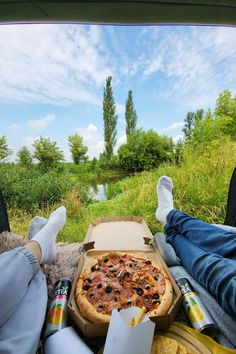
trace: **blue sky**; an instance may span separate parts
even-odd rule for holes
[[[124,110],[128,89],[133,91],[134,103],[138,118],[138,127],[155,130],[160,134],[172,136],[175,141],[181,137],[183,121],[189,110],[213,108],[219,92],[228,89],[236,93],[236,28],[177,26],[108,26],[64,25],[41,25],[0,26],[0,120],[1,124],[0,135],[5,135],[10,148],[14,151],[11,160],[15,159],[15,152],[25,145],[32,149],[31,145],[39,136],[48,137],[53,141],[57,141],[59,148],[63,151],[66,161],[71,159],[67,140],[69,135],[77,133],[83,136],[85,145],[89,146],[89,157],[98,156],[104,149],[103,134],[103,118],[102,109],[103,89],[106,77],[112,76],[113,92],[117,108],[118,120],[117,149],[125,140],[125,125]]]

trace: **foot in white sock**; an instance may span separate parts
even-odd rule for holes
[[[41,249],[42,256],[39,264],[48,264],[53,262],[56,258],[57,253],[56,248],[56,239],[57,235],[64,225],[66,220],[66,209],[63,205],[57,209],[50,215],[47,224],[30,240],[37,242]]]
[[[163,223],[166,223],[166,218],[168,214],[173,208],[173,197],[172,193],[173,187],[173,183],[170,177],[166,176],[162,176],[159,180],[157,186],[158,206],[158,207],[155,214],[157,219],[158,220]]]
[[[28,235],[28,239],[30,240],[45,226],[48,221],[46,218],[38,216],[35,216],[31,221],[29,228]]]

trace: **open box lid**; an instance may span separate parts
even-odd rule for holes
[[[84,248],[86,252],[93,249],[97,251],[119,250],[122,251],[127,250],[143,251],[147,252],[149,251],[153,251],[153,247],[149,245],[150,241],[154,238],[150,231],[143,219],[140,217],[132,216],[127,217],[110,217],[98,218],[93,222],[91,224],[86,235],[84,242]]]

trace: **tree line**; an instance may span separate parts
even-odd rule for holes
[[[223,136],[227,135],[234,139],[236,138],[236,97],[230,91],[226,90],[219,94],[214,111],[200,109],[195,112],[188,112],[184,120],[184,125],[183,130],[184,138],[175,144],[172,139],[164,135],[160,135],[156,132],[152,130],[137,129],[137,115],[134,107],[132,90],[129,91],[125,106],[126,134],[126,143],[121,145],[116,156],[114,150],[117,140],[117,120],[116,107],[112,87],[112,78],[110,75],[106,80],[103,95],[103,115],[104,137],[105,147],[98,160],[95,157],[90,163],[95,171],[97,163],[103,168],[121,168],[129,172],[135,172],[157,168],[162,162],[169,161],[180,163],[185,149],[190,147],[195,148],[198,146],[208,145],[220,140]],[[26,167],[31,165],[34,159],[38,160],[39,165],[43,170],[47,170],[57,165],[64,160],[63,152],[58,148],[57,143],[52,141],[48,138],[41,137],[32,144],[34,151],[32,154],[25,145],[17,153],[17,162]],[[83,137],[77,134],[73,134],[68,137],[68,142],[71,154],[74,164],[78,165],[88,161],[88,147],[83,144]],[[3,163],[12,152],[9,148],[5,136],[0,137],[0,161]]]

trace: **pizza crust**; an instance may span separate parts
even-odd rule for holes
[[[107,315],[100,313],[98,313],[93,306],[87,299],[85,294],[81,293],[77,298],[77,303],[79,307],[80,311],[82,315],[83,316],[88,319],[92,322],[97,323],[108,323],[110,320],[111,315]]]

